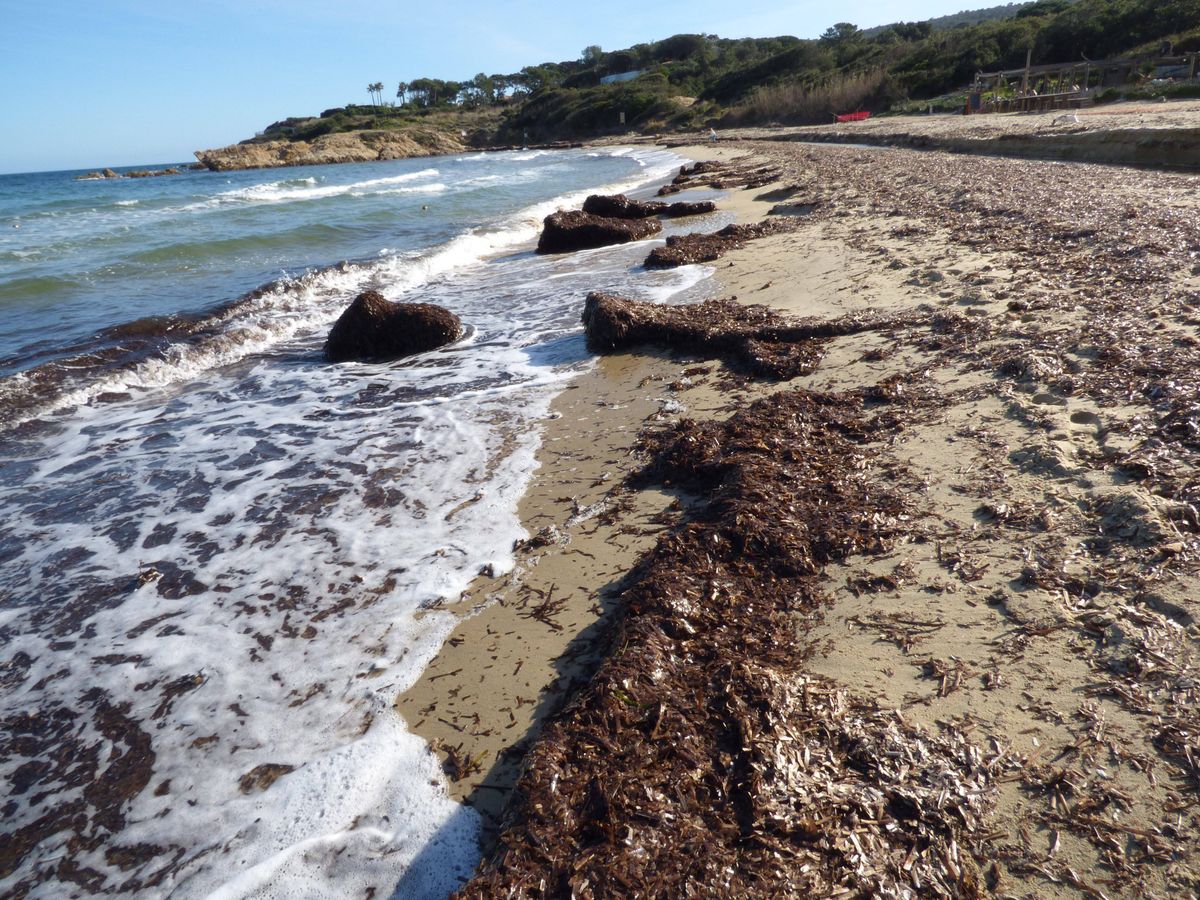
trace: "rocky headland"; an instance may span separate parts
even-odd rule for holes
[[[221,148],[196,151],[195,156],[201,165],[213,171],[361,162],[435,156],[462,152],[468,148],[460,138],[448,132],[432,129],[413,129],[402,131],[371,130],[322,135],[310,141],[287,141],[245,142]]]

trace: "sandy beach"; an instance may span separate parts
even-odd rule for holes
[[[814,126],[731,129],[723,133],[724,139],[847,143],[1036,159],[1048,159],[1180,169],[1200,168],[1200,100],[1148,101],[1120,101],[1076,109],[967,115],[947,114],[878,117],[861,121]]]
[[[798,213],[797,229],[761,238],[713,263],[728,295],[812,324],[855,318],[855,334],[813,340],[817,370],[789,381],[764,380],[713,354],[651,346],[607,355],[560,398],[545,431],[537,482],[521,509],[531,539],[511,576],[482,580],[461,607],[474,610],[399,707],[416,731],[440,746],[456,792],[489,820],[489,860],[463,895],[733,893],[738,895],[1179,896],[1196,891],[1196,584],[1200,546],[1196,385],[1200,229],[1192,175],[908,151],[736,141],[689,149],[694,158],[773,167],[770,183],[731,191],[721,205],[745,222]],[[700,534],[741,548],[711,555],[706,591],[725,619],[710,622],[659,569],[687,556]],[[728,454],[717,489],[702,489],[687,454]],[[808,562],[783,573],[770,560],[798,551]],[[815,503],[803,477],[840,498]],[[762,473],[804,445],[772,482]]]

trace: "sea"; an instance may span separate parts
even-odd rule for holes
[[[511,569],[514,542],[524,536],[516,506],[534,473],[541,432],[555,394],[591,363],[579,321],[586,292],[603,289],[666,304],[704,298],[714,290],[710,269],[646,270],[640,265],[653,241],[553,257],[533,253],[542,217],[596,192],[649,196],[684,160],[657,148],[504,151],[363,164],[81,181],[73,171],[0,177],[0,896],[446,897],[479,862],[479,816],[451,799],[436,758],[393,708],[447,638],[457,619],[441,605],[460,596],[480,572]],[[331,364],[321,352],[329,328],[357,294],[371,288],[392,300],[440,303],[462,317],[467,334],[451,346],[397,361]],[[666,232],[715,229],[731,220],[720,213],[669,224]]]

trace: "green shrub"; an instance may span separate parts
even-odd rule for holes
[[[1172,99],[1179,99],[1200,97],[1200,82],[1183,83],[1171,84],[1161,87],[1160,92],[1162,95]]]

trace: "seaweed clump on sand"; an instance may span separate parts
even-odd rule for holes
[[[754,188],[761,187],[780,178],[780,168],[774,164],[740,165],[713,160],[698,162],[691,166],[683,166],[670,183],[661,187],[657,192],[658,196],[667,196],[690,188],[701,187],[711,187],[717,189],[742,188]]]
[[[602,217],[632,219],[638,219],[659,216],[674,218],[698,215],[714,212],[716,208],[714,201],[677,202],[668,204],[660,201],[642,201],[631,199],[621,193],[616,195],[590,195],[585,201],[582,208],[585,213]]]
[[[793,217],[784,217],[751,224],[731,224],[714,233],[691,233],[684,235],[671,235],[666,238],[666,245],[652,249],[644,264],[648,268],[668,268],[714,261],[729,252],[744,247],[746,242],[769,235],[792,231],[798,226],[799,220]]]
[[[610,352],[650,343],[676,350],[723,358],[759,377],[788,379],[811,373],[821,361],[824,339],[895,326],[898,320],[853,316],[832,320],[792,320],[762,305],[743,305],[732,299],[710,300],[701,303],[671,306],[633,300],[595,291],[587,296],[582,318],[589,348],[596,352]]]
[[[526,761],[494,853],[459,897],[534,896],[728,896],[751,897],[855,895],[979,897],[984,889],[970,851],[980,849],[981,818],[990,803],[995,775],[1008,767],[1003,750],[980,751],[952,724],[935,737],[909,725],[897,711],[884,711],[800,670],[808,650],[801,634],[826,601],[820,589],[822,566],[853,554],[885,550],[902,528],[903,504],[886,463],[870,444],[890,430],[863,416],[860,399],[799,391],[775,393],[721,423],[680,422],[643,442],[653,460],[641,477],[710,498],[691,520],[665,535],[628,578],[610,655],[581,694],[548,725]]]

